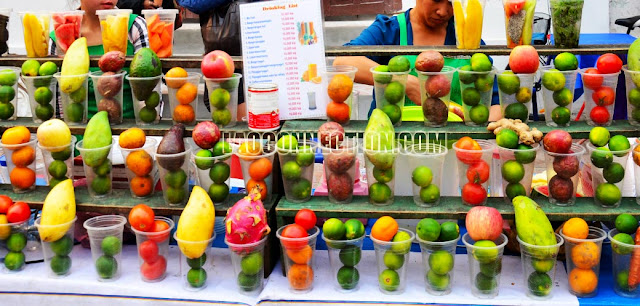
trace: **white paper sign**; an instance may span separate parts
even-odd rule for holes
[[[321,72],[326,70],[324,41],[322,23],[321,4],[320,0],[279,0],[277,1],[262,1],[241,5],[240,10],[245,88],[245,96],[249,85],[257,83],[277,83],[279,91],[280,120],[325,117],[328,97],[323,90]]]

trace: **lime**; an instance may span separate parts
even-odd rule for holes
[[[229,194],[229,186],[224,183],[214,183],[209,186],[208,193],[211,199],[214,203],[220,203],[224,202],[227,198]]]
[[[393,172],[393,168],[386,169],[382,169],[377,167],[374,167],[373,172],[372,170],[374,178],[377,182],[386,183],[390,182],[393,178],[394,174]]]
[[[154,91],[150,94],[150,95],[145,102],[145,108],[154,109],[160,104],[160,95],[158,92]]]
[[[630,145],[629,141],[626,136],[620,135],[615,135],[609,139],[609,149],[612,151],[625,151],[629,149],[630,149]],[[619,152],[621,153],[616,153],[615,155],[620,157],[624,156],[627,152]]]
[[[54,178],[61,179],[66,177],[67,171],[67,166],[65,162],[59,160],[55,160],[53,161],[52,161],[48,168],[48,173]]]
[[[405,94],[405,89],[403,84],[397,81],[394,81],[387,85],[387,86],[384,91],[384,97],[386,101],[392,104],[396,104],[402,101],[403,101]]]
[[[478,273],[475,278],[475,286],[478,290],[483,291],[491,291],[495,289],[498,285],[497,280],[495,277],[489,277],[482,273]]]
[[[211,92],[209,99],[210,105],[218,109],[222,109],[226,107],[228,104],[230,100],[230,96],[229,92],[225,89],[221,88],[218,88]]]
[[[43,76],[33,79],[33,86],[37,88],[42,87],[49,87],[53,78],[52,76],[46,76],[42,77]]]
[[[345,238],[349,240],[359,238],[365,235],[365,229],[364,225],[360,220],[356,219],[349,219],[344,223],[345,225]]]
[[[505,188],[505,195],[506,195],[508,199],[512,199],[518,196],[527,196],[526,190],[524,186],[520,183],[516,182],[518,183],[509,183]]]
[[[445,250],[439,250],[430,254],[428,261],[430,269],[435,273],[441,275],[445,275],[453,269],[454,263],[454,259],[452,254]]]
[[[534,272],[529,275],[528,280],[528,286],[529,290],[533,295],[538,296],[547,296],[551,292],[552,286],[552,279],[547,273]]]
[[[510,183],[517,183],[521,181],[524,177],[525,171],[523,165],[518,162],[514,160],[510,160],[503,163],[501,170],[502,176],[504,180]]]
[[[374,82],[382,84],[386,84],[390,83],[392,79],[392,75],[391,74],[373,73]],[[379,72],[389,72],[388,66],[386,65],[379,65],[374,68],[374,71]]]
[[[17,75],[15,71],[11,69],[3,69],[1,70],[0,71],[0,85],[5,86],[13,86],[17,81]]]
[[[419,238],[426,241],[437,241],[441,234],[441,226],[435,219],[429,218],[424,218],[418,222],[416,228],[416,232]]]
[[[8,270],[15,271],[19,270],[23,268],[25,264],[25,257],[24,253],[20,251],[16,252],[15,251],[11,251],[5,255],[4,262],[5,266]]]
[[[6,242],[6,246],[9,251],[15,252],[19,252],[23,250],[26,245],[27,241],[27,238],[25,234],[21,232],[13,232],[8,238]]]
[[[490,263],[498,259],[498,248],[497,250],[496,245],[493,241],[487,240],[480,240],[474,243],[474,247],[472,253],[475,259],[481,263]]]
[[[242,257],[240,265],[242,272],[248,275],[255,275],[259,273],[263,266],[263,255],[259,252],[254,252]]]
[[[217,157],[220,156],[233,152],[231,146],[228,142],[224,141],[218,141],[214,146],[212,150],[213,152],[213,156]]]
[[[99,195],[103,195],[108,193],[111,189],[111,180],[109,177],[103,176],[96,176],[91,183],[91,188],[94,192],[95,194]]]
[[[633,234],[635,233],[638,227],[638,220],[633,216],[629,214],[625,213],[624,213],[617,216],[615,222],[615,226],[618,231],[622,233]]]
[[[353,267],[349,266],[343,266],[338,270],[337,275],[337,280],[342,289],[348,290],[353,289],[356,287],[359,281],[359,273],[357,269]]]
[[[47,104],[52,100],[53,96],[53,94],[49,87],[38,87],[34,92],[34,99],[37,103],[42,104]]]
[[[485,263],[480,263],[479,266],[480,273],[488,277],[494,277],[499,274],[501,273],[502,265],[502,264],[501,260],[495,260]]]
[[[389,60],[388,65],[387,65],[390,72],[405,72],[410,70],[410,61],[405,56],[397,55],[399,56],[395,56]]]
[[[391,246],[391,251],[392,251],[398,254],[406,254],[410,252],[411,246],[411,237],[407,232],[403,231],[398,231],[396,235],[395,234],[392,240],[393,244]]]
[[[607,147],[598,147],[600,148],[596,148],[596,150],[592,151],[590,158],[591,161],[594,166],[599,168],[603,168],[607,167],[612,164],[613,160],[613,155]]]
[[[225,183],[230,176],[230,167],[227,163],[223,162],[217,162],[210,168],[209,172],[209,176],[212,181],[217,184],[221,184]],[[178,171],[177,175],[179,176],[180,181],[175,183],[183,182],[181,173],[185,173]],[[178,188],[184,185],[170,185],[173,187]],[[185,176],[185,183],[186,181],[186,174]],[[168,180],[170,178],[165,178]]]
[[[312,187],[310,181],[304,178],[301,178],[301,179],[294,183],[291,188],[291,192],[294,198],[299,199],[306,199],[311,196]]]
[[[302,170],[301,168],[295,160],[291,160],[287,162],[282,166],[282,175],[284,179],[291,180],[296,180],[300,178],[302,174]]]
[[[197,269],[203,267],[206,262],[207,258],[206,253],[203,253],[202,256],[201,256],[197,258],[186,258],[186,261],[190,268]]]
[[[46,121],[52,118],[54,114],[54,110],[53,106],[49,104],[44,104],[46,105],[37,105],[35,109],[35,113],[37,118],[43,121]]]
[[[195,164],[198,169],[205,170],[209,169],[213,166],[214,162],[215,161],[211,158],[213,157],[213,153],[209,150],[200,149],[196,154],[194,158]]]
[[[563,52],[563,53],[558,54],[554,60],[554,65],[558,70],[563,71],[574,70],[578,69],[578,61],[576,57],[576,56],[571,53],[567,52]]]
[[[553,93],[552,96],[554,103],[560,106],[566,107],[567,106],[572,102],[573,102],[573,94],[569,89],[565,88],[562,89]]]
[[[66,177],[62,179],[52,178],[49,181],[49,187],[52,188],[56,186],[59,183],[69,178]]]
[[[637,122],[640,122],[640,108],[636,108],[632,110],[630,117],[633,120]]]
[[[475,82],[476,78],[476,74],[473,73],[471,65],[466,65],[459,68],[459,73],[458,71],[460,81],[464,84],[471,84]]]
[[[619,272],[618,273],[616,276],[616,283],[619,288],[623,290],[629,290],[628,281],[629,276],[629,272],[628,270],[624,270]]]
[[[504,112],[503,114],[505,118],[510,119],[519,119],[523,122],[527,120],[529,115],[529,111],[528,109],[524,104],[520,103],[513,103],[508,105],[504,108]]]
[[[597,186],[595,194],[598,201],[600,201],[602,205],[607,206],[613,206],[617,204],[621,198],[621,192],[619,188],[615,185],[610,183],[602,183]]]
[[[519,151],[515,151],[514,154],[515,160],[521,163],[522,164],[528,164],[534,162],[536,158],[536,151],[531,149],[533,149],[533,147],[525,144],[520,144],[515,148]]]
[[[0,101],[0,120],[6,120],[10,118],[14,115],[15,109],[15,107],[10,103],[1,103]]]
[[[298,142],[295,136],[293,135],[284,135],[280,137],[280,138],[277,142],[276,146],[281,149],[288,150],[292,150],[298,147]]]
[[[491,90],[492,90],[493,86],[494,79],[493,75],[489,74],[486,74],[482,75],[478,75],[474,83],[476,89],[480,92],[487,92]]]
[[[239,287],[244,291],[252,291],[258,288],[260,284],[259,282],[260,280],[260,276],[256,275],[249,275],[243,272],[240,272],[237,277],[237,282]]]
[[[516,94],[520,86],[520,78],[511,71],[505,71],[497,77],[499,89],[506,95],[511,95]]]
[[[433,177],[433,176],[432,172],[430,168],[426,166],[418,166],[413,170],[412,175],[412,180],[414,184],[421,187],[425,187],[430,185],[432,181]]]
[[[558,106],[553,109],[551,113],[551,117],[553,122],[559,125],[565,125],[569,122],[571,117],[571,113],[569,109],[567,108],[562,106]]]
[[[615,184],[622,181],[624,177],[625,172],[624,168],[620,163],[614,162],[608,166],[603,169],[603,176],[605,180],[609,183]]]
[[[476,89],[472,87],[467,87],[469,88],[464,89],[462,93],[462,99],[463,103],[469,106],[474,106],[479,104],[481,99],[481,96],[477,89]]]
[[[80,87],[80,88],[73,92],[69,94],[69,98],[75,103],[79,103],[84,102],[87,98],[87,89],[86,91],[85,87]]]
[[[479,105],[473,106],[469,111],[470,120],[477,124],[483,124],[487,122],[489,117],[489,111],[488,107],[482,104],[477,104]]]
[[[94,173],[99,176],[105,176],[111,173],[112,167],[111,161],[107,160],[98,166],[93,168]]]
[[[231,121],[231,114],[229,109],[225,108],[224,109],[220,109],[212,111],[212,120],[217,124],[221,126],[225,126],[229,124]]]
[[[34,76],[38,76],[40,67],[40,63],[36,60],[28,60],[23,63],[21,67],[21,71],[22,75],[36,77]]]
[[[187,273],[187,280],[190,286],[194,288],[199,288],[204,286],[206,282],[207,276],[207,274],[205,270],[201,268],[191,268]]]
[[[516,94],[516,100],[521,103],[526,103],[532,100],[532,92],[531,88],[521,87]]]
[[[56,255],[51,258],[50,265],[52,271],[57,275],[66,275],[70,269],[72,261],[70,257],[66,255]]]
[[[436,291],[446,291],[449,286],[450,282],[450,278],[449,274],[440,275],[431,270],[427,273],[427,280],[432,289]]]
[[[472,70],[478,72],[484,72],[491,71],[492,67],[492,64],[488,56],[482,53],[476,53],[474,54],[473,54],[470,61]]]
[[[597,147],[601,147],[606,146],[610,139],[610,135],[609,130],[603,127],[593,127],[590,132],[589,135],[589,139],[592,144]]]
[[[56,255],[61,256],[66,256],[70,254],[72,250],[73,246],[73,240],[67,235],[66,235],[61,238],[55,241],[50,244],[51,249]]]
[[[404,255],[398,254],[390,250],[388,250],[384,253],[383,257],[383,261],[385,266],[389,269],[393,270],[397,270],[401,268],[404,264],[405,259]]]
[[[538,272],[545,273],[550,271],[554,268],[555,260],[553,259],[532,259],[532,266],[534,270]]]
[[[343,240],[346,230],[344,223],[340,220],[336,218],[330,218],[324,222],[322,229],[325,237],[331,240]]]
[[[186,196],[186,194],[184,188],[180,187],[181,188],[168,187],[166,190],[166,195],[167,201],[171,204],[178,204],[182,203]],[[212,186],[218,186],[218,184],[212,184]],[[211,186],[209,189],[211,190]]]
[[[459,227],[457,223],[451,221],[447,221],[441,224],[441,229],[438,241],[450,241],[458,238],[459,236]]]
[[[616,235],[612,237],[613,239],[621,243],[611,243],[612,250],[617,254],[621,255],[625,255],[629,254],[633,251],[633,247],[632,247],[635,243],[633,238],[631,235],[624,233],[617,233]],[[622,245],[627,244],[631,246]]]
[[[155,121],[157,117],[157,112],[155,108],[148,107],[145,107],[141,108],[138,114],[139,119],[144,122],[146,123],[150,123]]]
[[[394,270],[386,269],[379,275],[379,285],[381,289],[388,291],[394,291],[398,289],[400,282],[398,273]]]
[[[98,274],[100,278],[107,279],[114,277],[117,272],[118,267],[118,263],[114,257],[106,255],[101,255],[96,261],[95,266]]]
[[[354,245],[349,245],[339,251],[339,258],[341,263],[346,266],[350,266],[354,267],[360,262],[361,258],[361,249],[358,247]]]
[[[166,174],[164,179],[166,184],[170,187],[178,188],[182,188],[186,182],[187,180],[187,176],[183,169],[177,169],[179,170],[169,172]]]
[[[435,203],[439,200],[440,196],[440,192],[439,188],[435,184],[431,184],[431,185],[425,187],[421,187],[419,195],[422,202],[426,203],[427,204],[431,204]]]
[[[315,161],[315,154],[311,148],[310,146],[301,146],[298,148],[298,152],[296,156],[296,162],[302,167],[306,167],[312,165]]]
[[[70,156],[71,158],[71,149],[68,147],[58,152],[52,152],[51,155],[54,160],[58,160],[61,161],[67,160]]]
[[[392,192],[390,187],[386,184],[378,182],[376,182],[369,187],[369,199],[375,203],[384,203],[388,201],[392,195]]]
[[[401,109],[398,105],[388,104],[384,106],[383,106],[381,110],[387,115],[392,123],[393,124],[395,124],[401,120],[402,113]]]
[[[4,103],[8,103],[12,101],[15,97],[15,91],[13,87],[11,86],[4,85],[0,86],[0,102]]]
[[[107,236],[102,240],[101,245],[102,252],[106,255],[110,256],[114,256],[120,252],[122,248],[122,244],[121,240],[117,237],[113,236]]]
[[[64,115],[65,114],[68,121],[73,122],[80,122],[83,120],[84,116],[84,106],[80,103],[72,103],[67,105],[64,111]]]
[[[496,136],[496,144],[501,147],[510,149],[514,149],[518,148],[519,138],[516,132],[510,129],[501,129]]]
[[[38,74],[41,76],[51,76],[57,72],[58,68],[56,64],[50,61],[47,61],[41,65],[38,71]]]
[[[633,88],[633,89],[629,91],[628,98],[628,102],[633,106],[636,108],[640,107],[640,89],[638,88]]]
[[[236,77],[232,78],[231,78],[223,82],[219,83],[221,88],[231,91],[239,87],[239,78],[234,78]]]
[[[543,73],[542,80],[542,85],[547,89],[551,91],[558,91],[564,88],[566,81],[564,74],[557,69],[549,69]]]

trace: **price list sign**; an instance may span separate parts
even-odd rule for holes
[[[261,1],[240,5],[240,12],[245,90],[254,83],[274,83],[278,85],[280,119],[317,118],[324,118],[328,101],[321,72],[326,70],[325,53],[320,0],[280,0],[276,1]]]

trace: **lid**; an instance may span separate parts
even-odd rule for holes
[[[125,14],[129,15],[132,14],[132,10],[130,9],[109,9],[107,10],[96,10],[95,14],[99,16],[106,15],[116,15]]]
[[[278,89],[278,85],[274,83],[255,83],[248,86],[248,90],[254,92],[270,92],[277,91]]]
[[[178,9],[164,9],[161,8],[157,9],[146,9],[141,11],[142,14],[145,15],[151,15],[155,14],[162,15],[177,15],[179,11]]]
[[[51,13],[55,16],[56,15],[84,15],[85,13],[85,11],[83,10],[74,10],[70,11],[63,11]]]

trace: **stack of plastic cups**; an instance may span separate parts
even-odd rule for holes
[[[486,240],[474,241],[467,233],[461,238],[467,249],[469,265],[469,273],[472,290],[472,294],[479,298],[493,298],[499,294],[499,289],[502,266],[502,260],[504,248],[509,239],[502,233],[495,241]]]
[[[584,5],[584,0],[550,0],[551,18],[553,26],[554,40],[553,44],[558,48],[574,48],[578,47],[579,43],[583,5]]]
[[[356,74],[358,70],[356,67],[347,65],[339,65],[327,67],[325,72],[322,75],[323,92],[327,93],[327,101],[332,101],[331,97],[328,96],[328,92],[329,86],[333,79],[337,75],[342,75],[346,76],[351,79],[352,82],[354,82]],[[354,118],[353,114],[357,108],[357,98],[354,103],[354,92],[352,92],[347,98],[346,100],[341,102],[335,101],[333,102],[340,103],[346,103],[349,107],[349,118],[344,122],[337,122],[344,126],[348,125],[351,118]],[[316,93],[314,92],[307,92],[309,99],[310,106],[315,105]],[[330,117],[328,121],[332,121]]]
[[[586,239],[581,239],[571,238],[565,235],[561,229],[560,233],[565,241],[566,269],[567,267],[569,282],[569,290],[573,295],[583,298],[597,296],[600,265],[600,260],[603,240],[607,237],[607,233],[602,229],[594,227],[589,227],[588,235]]]
[[[194,125],[196,121],[198,101],[198,85],[202,76],[200,73],[189,73],[187,77],[164,77],[167,84],[171,115],[174,124],[181,123],[187,125]]]
[[[28,219],[20,222],[8,223],[0,224],[0,241],[6,248],[8,252],[4,257],[4,268],[1,270],[6,273],[11,273],[23,270],[25,266],[25,255],[23,251],[27,244],[27,235]],[[6,216],[3,215],[3,221],[7,221]]]
[[[427,72],[417,71],[418,74],[422,109],[424,117],[424,126],[439,127],[446,126],[448,117],[451,89],[451,84],[456,68],[445,65],[440,72]]]
[[[87,106],[88,96],[88,74],[67,76],[63,76],[58,72],[53,75],[57,79],[60,90],[60,97],[63,114],[63,121],[69,125],[77,125],[86,123],[88,119],[88,110]]]
[[[524,1],[520,0],[503,0],[505,15],[505,22],[507,47],[512,48],[521,45],[531,45],[532,43],[534,16],[536,5],[536,0],[528,0]]]
[[[515,196],[528,196],[531,194],[534,165],[539,147],[539,144],[533,144],[530,149],[526,148],[522,149],[510,149],[498,146],[500,158],[502,165],[501,171],[503,191],[505,201],[510,204]]]
[[[150,48],[157,54],[159,58],[167,58],[172,56],[175,23],[176,15],[180,12],[176,9],[154,9],[146,10],[147,9],[141,11],[147,23],[147,27],[149,35],[149,40]]]
[[[153,77],[132,77],[128,74],[126,77],[130,84],[132,93],[134,113],[136,121],[136,125],[149,125],[158,123],[160,119],[160,103],[162,98],[161,91],[161,75]]]
[[[205,83],[209,93],[209,102],[212,108],[212,119],[219,127],[223,128],[235,126],[237,122],[238,98],[238,90],[242,75],[235,72],[231,78],[205,78]]]
[[[356,156],[358,152],[358,147],[357,140],[353,138],[347,138],[336,148],[322,145],[321,148],[323,155],[323,161],[327,187],[328,197],[330,202],[336,204],[344,204],[351,203],[353,196],[353,192],[355,179],[358,175],[356,165]]]
[[[132,10],[128,9],[109,9],[107,10],[96,10],[96,14],[100,19],[102,38],[104,53],[112,51],[119,51],[126,54],[128,41],[128,28],[130,15],[132,14]]]
[[[620,72],[608,74],[590,73],[585,69],[580,71],[584,88],[584,94],[586,106],[583,113],[586,117],[588,124],[592,126],[608,126],[612,124],[618,79]]]
[[[379,290],[386,294],[402,294],[407,284],[407,267],[409,264],[411,244],[415,238],[415,234],[409,230],[399,228],[398,233],[404,232],[409,238],[408,240],[398,241],[385,241],[370,237],[373,242],[375,251],[378,275]]]
[[[460,239],[459,235],[455,239],[447,241],[426,241],[417,236],[417,239],[421,247],[422,263],[424,270],[426,290],[429,294],[438,296],[450,294],[453,281],[456,249],[457,244]]]
[[[117,73],[96,71],[91,73],[90,74],[94,87],[95,99],[98,111],[107,111],[108,115],[109,123],[113,125],[122,123],[123,115],[123,82],[126,72],[121,70]]]
[[[635,188],[636,192],[636,202],[639,206],[640,204],[640,144],[636,144],[633,149],[632,153],[632,157],[634,164]]]
[[[457,147],[457,141],[453,146],[458,161],[457,166],[458,170],[459,184],[462,196],[462,200],[465,205],[476,206],[485,204],[487,199],[489,184],[490,172],[493,155],[494,146],[491,142],[484,140],[476,140],[480,147],[479,150],[462,149]]]
[[[323,233],[322,239],[326,242],[331,269],[334,288],[338,291],[345,292],[349,292],[358,291],[360,276],[358,269],[358,265],[361,259],[362,247],[365,236],[359,238],[347,240],[333,240],[326,238]]]
[[[560,235],[555,234],[557,244],[546,246],[533,245],[523,241],[517,236],[517,240],[520,246],[523,271],[523,282],[528,285],[527,296],[534,299],[550,299],[552,296],[552,292],[555,282],[555,276],[557,257],[564,240]]]
[[[236,281],[240,293],[250,295],[254,295],[258,294],[262,291],[264,282],[264,248],[269,237],[267,234],[262,239],[256,242],[247,244],[235,244],[228,242],[225,238],[225,242],[228,246],[231,253],[231,259],[236,277]]]
[[[501,111],[504,118],[511,119],[519,119],[523,122],[527,123],[532,109],[532,92],[535,80],[536,73],[528,74],[514,74],[511,70],[501,71],[497,78],[498,84]]]
[[[56,88],[56,80],[51,76],[29,76],[21,75],[22,78],[25,84],[30,104],[32,116],[34,123],[41,123],[54,117],[56,110],[57,101],[56,96],[57,93]],[[0,105],[0,109],[2,109],[2,105]]]
[[[402,72],[384,72],[376,71],[374,66],[370,71],[373,75],[376,104],[376,108],[381,109],[390,119],[394,126],[400,126],[402,123],[402,113],[405,101],[406,87],[408,76],[410,71]]]
[[[578,70],[559,71],[552,66],[544,66],[542,69],[542,86],[545,114],[545,121],[547,126],[561,127],[570,125],[572,104],[574,97],[574,92]],[[546,79],[550,81],[545,82]]]
[[[59,183],[67,179],[73,179],[73,153],[76,141],[76,137],[72,135],[70,143],[66,145],[57,147],[43,147],[39,141],[38,146],[42,152],[48,179],[49,186],[52,188]]]
[[[135,198],[145,198],[152,195],[156,184],[153,158],[156,151],[157,140],[150,137],[146,137],[144,145],[142,147],[134,149],[127,149],[120,147],[120,149],[126,168],[127,176],[130,188],[131,196]]]
[[[53,26],[53,32],[56,33],[56,54],[59,55],[64,55],[71,44],[74,41],[80,37],[82,20],[85,12],[81,10],[74,10],[72,11],[55,12],[52,14]],[[66,39],[62,41],[61,34],[64,34]],[[57,33],[60,32],[60,37]]]
[[[276,234],[280,241],[283,253],[283,258],[286,275],[289,281],[291,291],[297,293],[305,293],[311,291],[313,287],[314,275],[314,255],[316,247],[316,239],[321,230],[316,226],[308,231],[308,236],[301,238],[289,238],[282,235],[283,230],[288,226],[284,226],[279,228]]]
[[[630,281],[631,263],[640,251],[640,245],[631,244],[620,241],[614,238],[616,235],[621,234],[617,229],[613,229],[608,233],[608,237],[611,243],[612,249],[612,271],[614,282],[614,292],[622,297],[633,298],[638,298],[640,295],[640,287],[637,281]],[[630,236],[635,240],[635,234]]]
[[[476,49],[480,48],[483,22],[483,15],[486,4],[486,0],[453,0],[453,10],[455,21],[456,44],[458,49]]]
[[[17,81],[19,72],[16,67],[0,67],[0,121],[15,120],[17,119],[18,95]]]
[[[156,221],[163,221],[168,224],[168,228],[162,231],[156,232],[144,232],[131,228],[136,235],[136,239],[139,258],[141,279],[146,282],[157,282],[162,280],[166,277],[167,261],[169,254],[170,233],[174,226],[174,222],[169,218],[155,216]]]
[[[230,186],[230,180],[231,158],[236,151],[234,147],[231,152],[219,156],[205,157],[197,156],[197,151],[192,151],[192,157],[196,167],[197,184],[206,190],[214,204],[215,205],[226,205],[229,197]]]
[[[572,144],[570,149],[573,153],[555,153],[544,150],[545,154],[545,159],[547,174],[547,180],[549,188],[549,199],[550,203],[560,206],[570,206],[574,204],[575,200],[579,177],[580,160],[585,151],[584,147],[576,144]]]
[[[262,146],[259,153],[255,155],[249,155],[238,152],[237,154],[240,159],[240,163],[245,184],[245,188],[248,193],[257,186],[261,189],[262,199],[263,202],[268,202],[271,198],[272,194],[273,178],[272,170],[276,151],[277,153],[275,142],[269,142]]]
[[[12,187],[15,193],[25,193],[35,189],[36,173],[36,137],[31,135],[28,142],[17,144],[7,144],[1,143],[0,146],[3,150],[6,159],[7,169]]]
[[[623,183],[629,153],[631,148],[619,151],[609,151],[608,147],[603,150],[594,146],[589,142],[587,145],[587,150],[590,157],[592,187],[594,192],[594,199],[595,203],[600,205],[605,208],[614,208],[619,206],[621,202]]]
[[[458,69],[464,119],[464,124],[472,126],[485,126],[489,118],[489,108],[492,101],[494,80],[496,73],[495,67],[491,71],[481,72],[462,70]]]
[[[629,70],[627,66],[623,66],[623,70],[625,74],[626,91],[627,97],[627,112],[628,120],[630,124],[636,126],[640,126],[640,71],[633,71]]]
[[[48,268],[47,270],[50,277],[56,278],[63,277],[69,274],[72,266],[72,260],[70,256],[74,245],[74,227],[77,216],[71,220],[62,224],[50,225],[45,225],[41,224],[41,218],[35,219],[35,226],[37,227],[42,245],[43,256],[45,264]]]
[[[311,197],[312,186],[315,157],[315,152],[317,148],[317,143],[312,141],[302,140],[298,142],[298,147],[289,149],[277,148],[279,160],[281,168],[282,176],[286,199],[291,202],[300,203],[308,201]]]
[[[364,149],[366,171],[369,195],[369,203],[380,206],[392,204],[394,200],[395,182],[395,171],[396,159],[400,150],[400,143],[393,143],[393,148]]]
[[[188,199],[189,185],[189,164],[188,159],[191,149],[189,145],[185,143],[185,149],[183,152],[172,154],[161,154],[156,152],[155,157],[158,167],[160,180],[162,185],[163,195],[166,203],[171,206],[175,206],[184,205]]]
[[[99,198],[107,196],[112,192],[112,173],[111,152],[112,144],[99,148],[84,148],[84,141],[82,140],[75,145],[82,157],[84,166],[84,171],[90,196],[94,198]]]
[[[440,195],[440,189],[442,182],[442,173],[445,157],[448,151],[446,147],[438,144],[423,143],[414,144],[405,149],[404,154],[408,155],[409,165],[413,166],[412,175],[413,199],[415,204],[421,207],[431,207],[439,205]]]
[[[48,12],[43,12],[22,12],[20,13],[22,21],[25,45],[27,57],[32,58],[45,58],[49,53],[49,39],[51,14]]]
[[[92,256],[98,276],[98,281],[113,281],[119,278],[122,264],[121,260],[122,244],[122,239],[124,227],[127,221],[125,217],[117,215],[103,215],[88,219],[82,224],[87,231],[89,237]]]
[[[214,231],[211,238],[203,241],[188,241],[177,238],[177,233],[174,234],[174,239],[176,240],[181,251],[180,262],[180,266],[181,276],[183,280],[183,289],[190,291],[198,291],[204,289],[207,285],[207,274],[205,265],[207,264],[207,258],[212,258],[211,254],[207,255],[207,252],[211,249],[211,245],[216,235]]]

